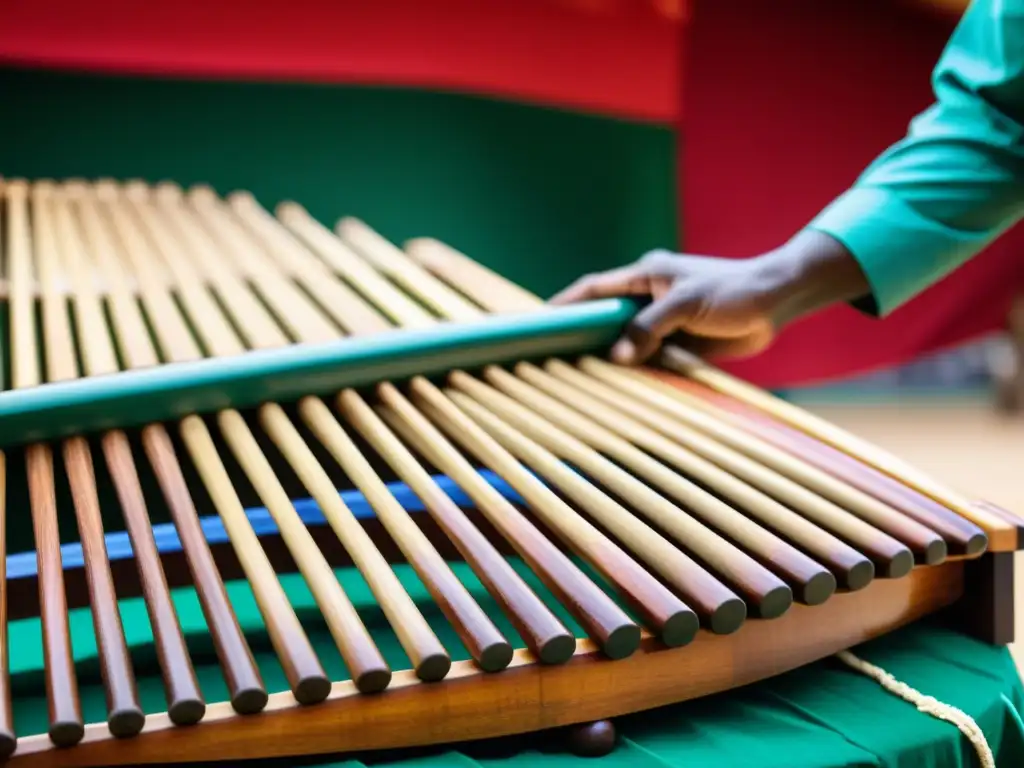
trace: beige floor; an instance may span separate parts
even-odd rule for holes
[[[932,400],[903,403],[869,404],[807,404],[810,410],[900,456],[965,494],[980,497],[1018,512],[1024,512],[1024,418],[1011,419],[998,415],[986,402],[941,401]],[[1017,555],[1016,611],[1018,644],[1012,648],[1019,667],[1024,674],[1024,552]]]

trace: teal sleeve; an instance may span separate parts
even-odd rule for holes
[[[1024,215],[1024,0],[976,0],[965,13],[933,73],[934,105],[913,120],[907,136],[876,159],[854,184],[811,222],[808,227],[830,235],[845,245],[863,267],[872,295],[857,303],[858,309],[884,316],[967,261]]]

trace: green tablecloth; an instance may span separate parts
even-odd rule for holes
[[[836,661],[827,660],[778,678],[714,697],[619,719],[620,744],[610,756],[586,761],[565,752],[561,741],[540,735],[414,753],[398,753],[371,761],[380,765],[426,768],[436,766],[558,766],[720,768],[949,768],[978,765],[972,748],[953,726],[931,718]],[[1008,651],[980,643],[928,620],[857,648],[857,654],[919,690],[964,710],[976,719],[992,746],[999,768],[1024,767],[1024,690]],[[10,647],[18,734],[37,733],[46,729],[46,709],[41,676],[42,654],[38,619],[12,622]],[[151,643],[150,629],[142,600],[126,600],[121,610],[140,676],[140,691],[146,711],[160,711],[165,705]],[[193,590],[179,590],[175,596],[208,701],[223,699],[225,692]],[[88,610],[75,610],[72,617],[74,653],[80,664],[83,706],[90,721],[104,719],[104,702],[95,661],[95,642]],[[244,583],[232,583],[228,590],[244,627],[252,633],[255,652],[269,687],[285,690],[285,681],[268,643],[251,593]],[[344,667],[301,578],[287,575],[282,580],[332,677],[345,678]],[[337,573],[390,661],[397,669],[408,664],[361,577],[349,570]],[[465,652],[413,574],[403,565],[398,573],[452,654],[465,659]],[[359,767],[359,762],[334,758],[305,758],[252,763],[252,768],[304,765]],[[494,616],[499,614],[486,592],[464,566],[455,565],[456,572]],[[514,638],[514,630],[503,620],[498,624]],[[558,608],[559,615],[575,628],[570,618]],[[521,569],[542,595],[543,589]]]

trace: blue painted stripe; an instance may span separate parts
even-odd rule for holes
[[[34,578],[37,574],[37,560],[35,551],[13,554],[7,557],[7,579]],[[182,548],[176,529],[170,522],[152,527],[158,551],[164,554],[180,552]],[[105,535],[106,547],[111,562],[133,558],[133,553],[127,532],[116,532]],[[426,511],[421,501],[405,483],[388,483],[388,488],[403,508],[412,513],[420,513]],[[309,527],[326,525],[326,519],[314,499],[298,499],[293,504],[301,520]],[[279,530],[266,508],[253,508],[245,511],[257,536],[275,535]],[[340,497],[358,519],[374,518],[375,512],[363,494],[356,490],[340,492]],[[452,479],[442,475],[435,475],[434,479],[442,490],[458,505],[465,508],[473,507],[472,501]],[[219,517],[211,516],[200,520],[205,537],[211,545],[228,542],[227,533]],[[481,470],[478,474],[511,503],[522,504],[523,500],[507,482],[491,471]],[[64,569],[81,568],[85,562],[81,543],[62,545],[61,551]]]

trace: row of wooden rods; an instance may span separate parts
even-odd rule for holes
[[[116,339],[129,367],[192,359],[202,353],[171,301],[159,267],[172,271],[182,303],[213,354],[234,354],[242,350],[223,330],[237,326],[247,328],[251,347],[289,341],[261,305],[241,298],[247,291],[234,272],[194,250],[224,305],[239,310],[232,325],[210,312],[185,249],[148,215],[152,204],[138,188],[120,197],[109,187],[31,188],[33,238],[28,236],[29,190],[12,183],[8,188],[15,386],[30,386],[39,381],[30,306],[33,265],[41,294],[44,346],[50,380],[76,375],[65,302],[57,286],[61,257],[70,262],[72,303],[79,328],[86,376],[112,372],[117,361],[90,278],[92,267],[102,270]],[[185,419],[181,434],[221,515],[254,591],[297,698],[309,702],[326,696],[327,682],[253,535],[202,420]],[[374,691],[387,684],[390,673],[348,603],[265,462],[240,415],[228,411],[217,418],[222,431],[282,530],[319,602],[360,688]],[[267,696],[227,601],[166,431],[154,424],[143,431],[144,443],[178,527],[237,710],[256,711]],[[422,678],[435,679],[444,676],[451,661],[332,488],[277,405],[262,408],[259,419],[324,506],[329,520],[369,579]],[[89,449],[84,440],[64,441],[86,560],[94,617],[100,639],[111,730],[122,737],[138,731],[141,718],[105,555]],[[82,725],[71,657],[57,536],[52,463],[46,446],[32,446],[29,461],[45,615],[43,619],[52,738],[62,745],[81,739]],[[125,436],[116,431],[104,436],[104,446],[143,572],[147,600],[166,679],[171,717],[183,723],[201,717],[203,705],[178,627],[161,637],[156,618],[173,614]],[[499,593],[531,646],[545,661],[564,661],[575,646],[570,635],[477,532],[474,538],[457,508],[435,487],[430,493],[436,513],[465,548],[486,583]],[[400,509],[388,508],[383,486],[377,478],[378,511],[485,670],[507,665],[512,650]],[[519,545],[552,580],[614,656],[636,648],[638,627],[562,555],[520,518]],[[264,262],[247,277],[268,290],[259,297],[289,321],[293,340],[322,338],[329,326]],[[340,426],[331,427],[323,403],[308,398],[299,409],[351,475],[360,458]],[[178,216],[168,215],[208,257],[210,241],[182,212],[172,190],[164,189],[160,202]],[[238,239],[238,224],[220,214],[213,199],[197,194],[215,233]],[[153,322],[160,350],[154,348],[121,272],[131,267],[142,303]],[[366,406],[360,417],[373,435],[387,434]],[[490,500],[495,516],[509,519],[507,502]],[[410,470],[411,453],[394,460]],[[332,286],[313,273],[321,288]],[[140,221],[156,231],[140,232]],[[345,289],[337,282],[332,298]],[[107,221],[98,213],[106,205]]]
[[[497,472],[525,498],[539,520],[625,597],[637,614],[669,644],[688,643],[701,619],[713,631],[734,632],[750,607],[760,616],[779,616],[795,599],[816,605],[837,587],[860,589],[875,575],[903,576],[915,562],[941,562],[947,545],[970,547],[978,532],[959,518],[849,479],[795,451],[769,450],[786,436],[761,424],[760,441],[752,441],[747,417],[690,392],[659,388],[648,378],[589,358],[576,366],[556,362],[486,370],[480,378],[454,371],[445,390],[417,378],[406,393],[381,383],[375,406],[351,390],[336,397],[336,412],[410,485],[504,609],[529,648],[545,662],[563,662],[576,647],[572,636],[429,476],[413,450],[453,478],[595,640],[612,658],[630,654],[639,642],[639,627],[531,522],[480,478],[466,454]],[[79,376],[62,282],[68,278],[85,376],[118,370],[117,348],[130,368],[310,341],[479,317],[483,312],[537,307],[540,301],[436,243],[425,241],[403,252],[356,220],[344,220],[333,234],[293,203],[279,207],[276,219],[245,193],[222,200],[203,187],[184,194],[175,186],[6,183],[14,387],[40,383],[33,300],[38,285],[47,381]],[[493,671],[508,665],[512,649],[380,480],[325,402],[312,396],[299,403],[299,417],[361,490],[481,667]],[[180,435],[229,534],[297,700],[312,703],[326,697],[331,686],[248,521],[204,420],[191,416],[179,425]],[[293,507],[244,418],[229,409],[214,418],[230,449],[273,517],[314,595],[357,686],[368,693],[387,686],[391,672]],[[258,422],[314,497],[372,589],[420,678],[433,681],[447,674],[450,657],[351,513],[283,408],[270,403],[259,409]],[[176,524],[236,710],[249,713],[263,708],[268,695],[227,598],[165,426],[151,425],[142,431],[144,447]],[[200,719],[205,705],[173,610],[126,435],[115,429],[101,439],[140,570],[173,720],[184,723]],[[62,445],[83,545],[112,733],[132,736],[143,723],[105,552],[92,461],[86,441],[72,438]],[[28,449],[32,514],[37,543],[52,740],[72,744],[82,735],[59,557],[52,458],[48,445]],[[0,735],[14,741],[7,677]],[[104,298],[113,318],[109,331],[103,317]],[[570,470],[572,463],[610,492]],[[154,343],[136,298],[152,323]]]
[[[657,370],[642,373],[615,368],[615,374],[631,373],[634,383],[626,392],[650,398],[652,388],[677,401],[668,412],[691,428],[696,427],[796,479],[834,501],[851,505],[867,518],[884,526],[904,524],[874,502],[879,501],[940,534],[957,556],[977,556],[985,550],[987,543],[986,528],[1004,530],[1002,517],[983,510],[893,456],[793,406],[713,368],[677,349],[667,348],[664,356],[670,367],[688,371],[688,377],[671,374],[667,377]],[[469,296],[489,312],[531,312],[543,308],[543,300],[437,240],[422,237],[407,244],[408,256],[440,279]],[[941,560],[941,546],[921,530],[903,529],[917,540],[916,551],[927,563]],[[597,366],[610,373],[609,366],[591,358],[581,362],[580,369]],[[639,391],[634,384],[638,379],[648,386]],[[659,377],[671,379],[671,386],[658,381]],[[769,443],[783,452],[769,450]],[[851,487],[864,493],[850,494]],[[805,464],[790,460],[793,455]],[[667,401],[654,395],[662,405]]]
[[[831,553],[823,549],[822,527],[832,531],[870,556],[885,576],[902,576],[913,564],[912,554],[919,562],[933,564],[945,559],[949,545],[957,555],[977,555],[984,549],[985,536],[977,525],[835,451],[815,453],[819,445],[802,434],[802,450],[795,450],[796,437],[778,424],[771,424],[771,440],[767,440],[769,419],[753,420],[749,408],[740,416],[723,408],[721,395],[716,400],[706,388],[659,385],[644,373],[621,369],[589,357],[574,367],[554,360],[543,366],[549,374],[575,386],[560,392],[565,403],[586,404],[581,410],[592,417],[599,412],[608,423],[607,408],[624,411],[635,420],[628,433],[632,440],[662,454],[672,442],[691,450],[672,449],[677,466],[750,511],[784,513],[773,500],[780,499],[807,519],[771,520],[772,525],[794,538],[801,523],[819,523],[804,530],[808,537],[797,541],[842,573],[842,566],[834,561],[836,538]],[[405,254],[359,223],[350,220],[338,226],[340,236],[365,253],[381,254],[376,266],[414,291],[431,277],[440,278],[490,311],[526,311],[539,308],[541,301],[434,240],[413,242]],[[519,378],[550,390],[553,381],[544,381],[537,367],[523,364],[515,368]],[[865,581],[870,575],[862,565],[853,578]],[[460,309],[447,317],[464,319],[467,313]],[[843,457],[844,472],[833,473]],[[760,498],[751,498],[751,489],[761,491]],[[637,434],[636,426],[647,427],[647,433]],[[492,370],[486,375],[492,378],[503,372]],[[663,445],[653,443],[659,432]],[[304,227],[317,226],[307,218]]]
[[[666,398],[651,409],[652,390],[629,392],[641,382],[597,360],[585,360],[578,371],[554,361],[545,367],[564,378],[575,376],[576,390],[563,398],[566,404],[580,403],[580,395],[602,394],[606,406],[621,406],[625,400],[647,431],[637,441],[651,449],[651,436],[661,439],[685,436],[684,449],[675,444],[669,454],[681,468],[713,487],[716,492],[759,514],[765,522],[800,543],[838,572],[847,588],[857,588],[867,583],[877,565],[885,576],[897,577],[908,573],[916,557],[923,563],[937,563],[946,557],[946,540],[919,521],[941,524],[943,515],[930,509],[916,516],[836,479],[795,458],[790,459],[734,432],[724,444],[706,437],[695,427],[707,425],[690,417],[700,414]],[[481,272],[459,275],[454,260],[441,265],[435,255],[432,269],[462,291],[459,296],[413,260],[358,222],[349,220],[338,225],[339,240],[369,259],[375,267],[447,319],[471,319],[481,312],[460,297],[469,294],[483,306],[512,295],[524,309],[523,292],[504,288]],[[326,259],[332,257],[337,269],[343,272],[346,252],[330,234],[295,205],[282,206],[277,213],[283,223]],[[966,551],[978,541],[978,527],[966,524],[958,531],[945,527]],[[755,457],[769,462],[767,467],[742,454],[739,446],[758,449]],[[808,594],[828,594],[827,573]],[[522,364],[516,371],[523,378],[538,370]],[[852,542],[870,556],[872,563],[845,542]],[[807,490],[798,480],[812,483],[820,495]],[[588,416],[596,413],[592,402],[582,409]],[[795,514],[777,501],[779,497],[801,514]],[[666,406],[675,418],[667,421],[663,410]],[[635,423],[626,430],[637,439]],[[705,494],[701,501],[707,506],[714,501]],[[623,398],[623,388],[635,397]],[[713,436],[723,438],[721,429]]]
[[[778,451],[751,435],[731,427],[728,420],[711,418],[696,407],[707,405],[679,391],[660,391],[647,375],[617,368],[590,357],[576,367],[552,360],[543,368],[574,388],[560,390],[566,405],[583,395],[586,407],[579,409],[592,416],[613,407],[632,418],[630,437],[651,448],[653,432],[690,450],[675,453],[679,466],[752,512],[752,508],[768,509],[773,514],[784,512],[772,499],[782,499],[806,521],[819,525],[806,531],[817,540],[816,554],[835,563],[837,546],[842,544],[833,535],[831,553],[823,549],[822,527],[833,532],[868,555],[887,577],[904,575],[913,564],[913,555],[922,563],[940,563],[947,553],[946,542],[933,528],[940,528],[960,550],[976,550],[979,528],[948,512],[914,498],[898,508],[790,453]],[[346,220],[338,226],[339,238],[373,260],[375,266],[448,319],[467,319],[481,313],[462,297],[469,296],[490,311],[526,311],[541,304],[521,289],[499,279],[448,248],[432,242],[413,243],[407,255],[357,221]],[[322,228],[293,205],[278,210],[282,220],[301,235]],[[515,369],[520,378],[541,386],[539,368],[524,363]],[[791,536],[797,535],[797,519],[770,521]],[[443,286],[438,275],[448,283],[448,303],[437,300]],[[639,424],[649,431],[639,436],[633,428]],[[725,473],[716,478],[712,466]],[[810,538],[801,545],[816,547]],[[318,243],[308,234],[310,246]]]
[[[653,428],[666,431],[699,454],[708,455],[739,477],[747,477],[768,487],[779,482],[734,456],[740,452],[802,487],[780,487],[778,495],[793,500],[798,508],[814,518],[822,515],[814,509],[821,502],[805,492],[810,491],[857,514],[860,518],[906,541],[922,563],[939,563],[946,554],[945,542],[956,555],[978,555],[986,545],[984,531],[974,522],[858,460],[772,417],[769,412],[678,375],[662,376],[672,383],[659,382],[659,373],[618,368],[592,357],[579,361],[576,374],[565,364],[553,360],[544,367],[595,394],[598,379],[614,386],[620,403],[634,406],[629,411],[642,420],[637,402],[653,405],[661,417],[670,417],[669,426],[660,418]],[[436,240],[423,238],[408,243],[405,257],[491,312],[530,312],[544,307],[541,299]],[[369,233],[356,221],[338,227],[360,233],[355,236],[382,250],[390,245]],[[515,371],[526,377],[533,366],[522,364]],[[733,454],[721,451],[723,446],[733,449]]]

